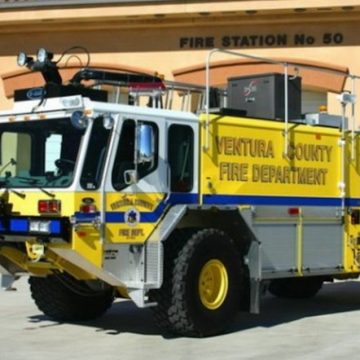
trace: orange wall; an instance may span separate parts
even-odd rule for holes
[[[213,1],[175,4],[165,3],[147,5],[142,4],[80,8],[20,10],[14,11],[0,11],[0,76],[4,76],[17,70],[16,55],[21,50],[33,55],[39,47],[45,47],[55,52],[55,59],[64,50],[74,45],[85,46],[91,54],[92,62],[113,65],[121,67],[134,67],[162,73],[169,79],[173,79],[173,72],[186,67],[204,64],[208,51],[213,47],[222,47],[264,57],[312,61],[326,63],[339,67],[347,67],[352,72],[360,74],[360,36],[360,1],[297,1],[293,0],[269,1]],[[0,86],[0,109],[11,106],[11,101],[5,97],[3,86]],[[234,59],[225,55],[219,54],[214,57],[214,61]],[[335,113],[339,107],[330,95],[330,106]],[[84,63],[87,57],[78,52],[78,54]],[[77,60],[73,58],[70,63],[76,64]],[[360,95],[360,84],[356,90]],[[273,45],[272,40],[277,39]]]

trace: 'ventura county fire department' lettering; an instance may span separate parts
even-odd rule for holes
[[[331,158],[332,146],[322,145],[307,144],[297,143],[299,144],[290,143],[288,149],[288,158],[292,160],[294,159],[299,160],[309,161],[322,162],[330,162]]]
[[[284,166],[262,165],[252,165],[252,181],[255,182],[270,183],[293,184],[316,185],[325,185],[326,181],[326,175],[328,172],[328,170],[324,168],[293,167]]]
[[[223,155],[237,157],[240,161],[235,162],[227,161],[223,161],[219,163],[219,177],[221,181],[232,181],[260,183],[291,184],[316,185],[325,185],[328,172],[328,168],[321,168],[310,166],[297,166],[297,164],[287,166],[264,164],[249,164],[241,158],[267,158],[271,159],[275,158],[275,147],[272,140],[254,139],[237,137],[217,136],[215,140],[216,142],[216,149],[219,155]],[[331,163],[333,146],[290,142],[288,149],[287,159],[291,161],[299,161],[315,163]]]
[[[294,184],[315,185],[326,185],[326,176],[329,170],[324,168],[300,167],[265,165],[253,164],[250,168],[248,163],[220,162],[220,180],[231,181],[239,181],[246,182],[248,181],[264,183]]]
[[[245,156],[265,158],[274,157],[274,149],[272,141],[267,141],[260,139],[256,139],[236,137],[228,137],[216,136],[215,140],[216,140],[217,149],[219,154]]]

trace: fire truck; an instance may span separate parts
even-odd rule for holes
[[[36,58],[19,53],[18,64],[41,73],[44,79],[43,87],[15,90],[13,110],[0,112],[0,270],[5,281],[25,274],[29,276],[31,294],[38,308],[52,319],[69,322],[91,320],[105,313],[117,297],[130,299],[139,307],[150,307],[161,330],[187,336],[207,336],[224,332],[239,311],[259,312],[261,295],[265,288],[277,297],[302,298],[314,296],[328,280],[358,278],[360,270],[360,143],[353,116],[345,116],[349,110],[354,115],[356,97],[353,91],[338,94],[340,116],[324,113],[301,114],[301,67],[294,76],[287,73],[292,63],[282,63],[284,72],[229,78],[226,88],[210,87],[210,60],[206,64],[206,86],[197,86],[167,81],[156,75],[119,73],[92,69],[88,64],[64,84],[59,71],[60,61],[66,54],[56,61],[50,52],[40,48]],[[356,82],[357,76],[348,74],[349,81]]]

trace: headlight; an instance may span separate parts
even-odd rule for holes
[[[50,221],[30,221],[29,231],[31,232],[38,233],[49,234],[50,232]]]

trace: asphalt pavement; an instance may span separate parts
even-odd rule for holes
[[[326,284],[315,298],[303,300],[286,300],[267,295],[262,299],[262,313],[258,315],[240,314],[230,332],[219,336],[201,339],[163,336],[157,328],[153,320],[149,309],[139,309],[129,301],[116,301],[110,310],[101,318],[87,323],[75,324],[58,323],[51,320],[38,311],[31,298],[26,278],[22,278],[13,285],[18,290],[0,292],[0,360],[111,360],[115,359],[124,360],[180,360],[203,359],[210,360],[243,359],[281,360],[296,359],[322,359],[359,358],[360,330],[360,282],[354,281]]]

